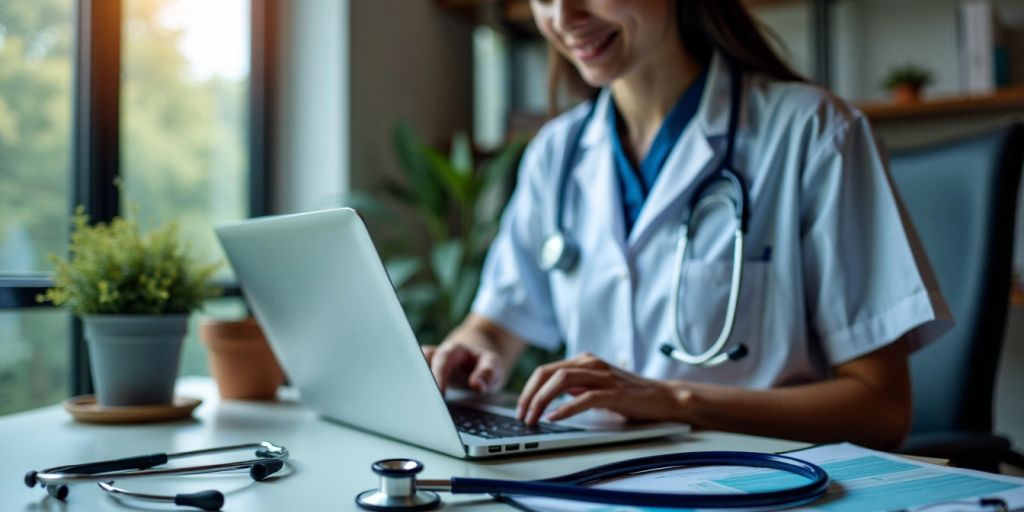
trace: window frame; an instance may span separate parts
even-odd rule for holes
[[[74,0],[74,39],[71,162],[68,172],[71,193],[68,204],[68,216],[72,214],[76,205],[83,205],[91,219],[98,222],[108,222],[120,213],[120,193],[114,182],[120,171],[120,107],[123,0],[112,1]],[[250,0],[250,69],[247,104],[248,124],[247,139],[249,168],[248,213],[250,217],[269,214],[271,206],[271,179],[273,99],[271,81],[276,70],[278,33],[273,23],[278,14],[279,2],[272,0]],[[54,306],[37,302],[36,296],[53,285],[52,273],[14,274],[0,270],[0,311]],[[75,317],[71,324],[70,334],[69,395],[73,396],[92,392],[91,378],[80,318]],[[218,283],[230,297],[241,295],[236,282]]]

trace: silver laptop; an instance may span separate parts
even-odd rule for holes
[[[305,403],[327,419],[457,457],[478,458],[650,438],[688,432],[688,426],[674,423],[632,424],[606,411],[591,411],[564,421],[528,427],[515,419],[514,399],[504,395],[482,397],[465,393],[447,402],[439,391],[383,265],[362,220],[353,209],[343,208],[328,211],[260,218],[218,227],[216,232],[235,271],[245,295],[265,331],[273,349]]]

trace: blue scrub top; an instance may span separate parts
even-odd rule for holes
[[[654,139],[647,154],[641,163],[639,172],[634,168],[623,147],[617,128],[617,108],[612,100],[612,108],[608,109],[608,120],[616,171],[624,213],[625,232],[628,236],[639,215],[648,194],[673,147],[698,109],[706,80],[707,72],[705,69],[687,89],[666,117]]]

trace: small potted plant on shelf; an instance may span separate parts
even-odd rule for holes
[[[101,406],[128,406],[172,403],[182,344],[186,333],[189,314],[200,307],[204,300],[220,294],[210,281],[219,264],[199,264],[188,254],[187,246],[181,242],[178,224],[173,221],[143,236],[134,218],[117,217],[110,222],[92,224],[80,206],[74,214],[69,260],[50,255],[56,267],[54,286],[36,299],[68,308],[82,319],[97,399]]]
[[[283,373],[268,343],[258,322],[252,316],[239,320],[203,318],[200,324],[200,336],[208,350],[210,370],[216,381],[221,397],[231,399],[270,400],[275,398],[278,387],[284,382]]]
[[[921,101],[921,91],[931,83],[933,78],[930,70],[909,63],[891,70],[886,77],[883,84],[884,88],[889,91],[893,101],[900,104],[917,103]]]

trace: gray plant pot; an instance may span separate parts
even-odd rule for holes
[[[106,406],[168,404],[172,402],[174,386],[177,375],[183,339],[187,331],[189,314],[167,315],[83,315],[85,338],[87,342],[93,382],[99,404]]]

